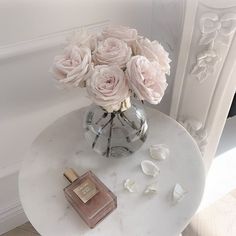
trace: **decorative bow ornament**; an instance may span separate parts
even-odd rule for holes
[[[210,49],[198,54],[197,58],[197,62],[193,68],[191,72],[191,74],[196,76],[199,81],[202,82],[206,79],[209,74],[213,74],[215,69],[215,67],[218,61],[222,60],[221,59],[213,49]]]
[[[206,45],[205,49],[197,55],[197,61],[192,70],[191,69],[191,74],[195,76],[202,83],[208,76],[213,74],[215,70],[216,64],[221,60],[221,56],[220,56],[216,46],[215,47],[215,42],[219,42],[226,46],[228,46],[233,35],[236,29],[236,13],[227,13],[221,16],[215,13],[208,12],[208,13],[203,14],[200,20],[200,25],[201,37],[199,41],[199,45]]]
[[[200,40],[200,45],[214,44],[216,40],[226,45],[230,42],[230,37],[234,32],[236,28],[236,14],[234,13],[227,13],[220,17],[220,16],[215,13],[206,13],[201,17],[200,22],[200,29],[202,33],[202,36]]]

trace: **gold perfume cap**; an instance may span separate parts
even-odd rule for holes
[[[72,168],[67,169],[64,173],[65,178],[66,177],[68,181],[72,183],[73,182],[80,177],[78,175]]]

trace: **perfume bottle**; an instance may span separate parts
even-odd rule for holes
[[[71,184],[64,189],[64,192],[67,199],[78,213],[81,217],[87,224],[91,228],[93,228],[100,222],[117,207],[117,199],[115,195],[95,176],[91,170],[87,172],[81,176],[78,176],[76,172],[72,169],[69,169],[64,172],[64,176],[69,180]]]

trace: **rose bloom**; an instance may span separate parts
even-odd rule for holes
[[[125,68],[126,64],[129,60],[131,57],[132,51],[130,47],[123,41],[115,38],[108,38],[103,41],[99,42],[98,48],[97,49],[94,53],[93,58],[94,63],[98,65],[117,65],[121,68]]]
[[[150,41],[149,39],[140,37],[136,42],[135,48],[134,50],[136,55],[140,55],[144,56],[150,60],[151,61],[156,61],[159,63],[160,67],[164,73],[170,74],[170,67],[169,63],[172,61],[169,58],[169,54],[168,54],[160,43],[155,40],[156,41]]]
[[[126,76],[131,89],[132,89],[136,96],[141,100],[145,100],[152,104],[158,104],[161,100],[167,87],[166,79],[165,75],[162,70],[160,70],[158,62],[150,62],[146,57],[142,56],[133,56],[127,65]]]
[[[94,70],[90,78],[86,82],[87,91],[94,103],[105,108],[109,112],[120,109],[121,103],[123,101],[129,96],[129,89],[127,83],[125,79],[124,72],[117,66],[99,65],[94,67]]]
[[[133,29],[128,27],[122,26],[118,26],[120,25],[115,26],[109,25],[111,26],[107,26],[104,30],[103,28],[102,35],[104,38],[108,38],[111,37],[116,38],[122,40],[128,43],[129,44],[137,39],[137,36],[138,34],[136,29]]]
[[[77,45],[79,47],[88,47],[93,52],[97,47],[97,35],[95,34],[88,33],[87,30],[83,29],[79,31],[75,31],[72,35],[72,36],[68,38],[68,44]]]
[[[56,78],[59,82],[77,87],[78,86],[83,87],[91,66],[91,52],[89,48],[83,47],[79,47],[75,45],[70,45],[64,49],[64,53],[63,55],[59,55],[54,58],[54,63],[51,69],[52,72]]]

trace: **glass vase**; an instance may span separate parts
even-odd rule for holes
[[[94,104],[92,104],[85,115],[84,130],[85,128],[85,136],[88,143],[94,151],[107,158],[114,157],[116,158],[121,157],[129,156],[139,149],[145,141],[147,137],[148,126],[146,116],[144,111],[141,105],[134,104],[133,103],[131,107],[124,111],[116,111],[109,113],[101,107]]]

